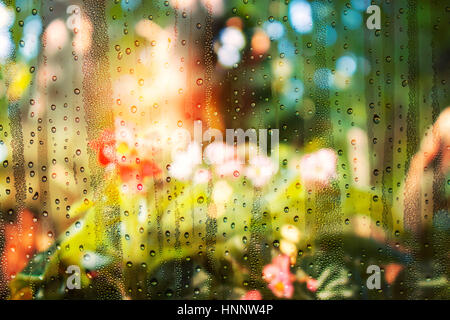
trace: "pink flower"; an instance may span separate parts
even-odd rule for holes
[[[242,167],[241,163],[237,160],[229,160],[217,166],[215,172],[221,177],[228,176],[232,176],[237,177],[240,175],[240,171],[242,171]]]
[[[214,165],[216,174],[221,177],[230,176],[238,177],[242,170],[242,165],[240,161],[237,156],[237,152],[236,148],[227,144],[219,142],[213,142],[206,147],[204,152],[205,156],[205,161],[207,164]]]
[[[210,170],[203,169],[199,169],[194,173],[193,182],[194,180],[194,184],[199,184],[208,183],[211,179],[211,175],[209,171]]]
[[[336,178],[336,172],[337,158],[336,154],[334,150],[328,149],[322,149],[316,152],[306,155],[301,159],[300,164],[300,174],[303,181],[307,184],[316,184],[321,186],[325,186],[329,184],[330,180]]]
[[[294,290],[293,284],[294,275],[290,273],[290,258],[285,255],[279,255],[273,259],[271,264],[266,265],[263,269],[263,278],[268,284],[269,289],[274,293],[274,295],[280,298],[291,298],[293,294]]]
[[[265,156],[256,156],[250,160],[250,166],[246,169],[246,174],[251,181],[252,181],[253,185],[257,187],[261,187],[268,183],[272,176],[276,173],[277,169],[271,159]]]
[[[224,164],[226,162],[231,161],[235,159],[235,148],[231,146],[224,143],[218,142],[213,142],[206,147],[204,152],[205,156],[205,160],[207,164],[211,164],[218,165]]]
[[[250,290],[252,291],[248,291],[245,295],[240,298],[240,300],[262,300],[262,297],[261,293],[257,290]]]
[[[309,280],[308,278],[306,285],[308,290],[313,291],[311,292],[316,292],[319,286],[318,280],[314,279],[315,278],[310,278]]]

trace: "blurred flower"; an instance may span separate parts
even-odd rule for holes
[[[295,226],[291,225],[284,225],[281,229],[281,233],[282,239],[280,242],[280,251],[285,254],[289,256],[292,264],[295,264],[297,256],[297,248],[296,244],[300,239],[300,231]]]
[[[303,96],[304,90],[304,86],[302,81],[298,79],[294,79],[290,78],[288,82],[287,80],[281,89],[281,91],[283,95],[283,101],[287,104],[296,104]]]
[[[293,68],[289,60],[285,59],[278,58],[273,60],[272,65],[271,64],[273,73],[276,78],[280,78],[282,79],[287,78],[291,75]]]
[[[16,100],[20,99],[25,92],[29,89],[32,77],[30,72],[28,66],[22,63],[18,63],[11,66],[11,72],[10,72],[12,80],[10,81],[9,86],[7,90],[7,96],[9,100]]]
[[[306,285],[307,289],[313,292],[316,292],[319,286],[319,281],[313,278],[309,278],[306,283]]]
[[[190,178],[195,168],[201,161],[201,150],[198,144],[192,143],[188,145],[188,146],[186,151],[177,152],[175,156],[173,161],[170,166],[170,171],[171,175],[177,179],[181,180],[185,180]]]
[[[435,167],[434,172],[440,175],[448,175],[450,171],[450,106],[443,110],[433,126],[426,133],[420,144],[420,148],[411,160],[406,179],[404,183],[404,191],[402,195],[405,198],[401,202],[405,204],[403,211],[405,219],[405,227],[418,233],[423,226],[422,221],[421,196],[427,193],[426,185],[432,186],[432,184],[427,182],[427,171],[433,172],[432,166],[434,161]],[[434,187],[428,190],[433,193]],[[430,177],[430,181],[437,178]]]
[[[257,290],[252,290],[247,292],[246,291],[245,295],[240,298],[240,300],[262,300],[262,297],[261,293]]]
[[[373,238],[383,243],[386,237],[383,229],[379,228],[376,224],[369,216],[360,214],[352,218],[351,222],[353,226],[355,234],[360,237],[367,238]]]
[[[220,177],[231,176],[237,177],[239,176],[242,169],[242,164],[237,160],[230,160],[216,166],[215,170],[216,174],[220,176]]]
[[[280,298],[291,298],[294,291],[293,282],[295,279],[294,275],[290,273],[290,260],[288,256],[284,255],[279,255],[273,259],[271,264],[266,265],[263,269],[263,278],[268,284],[269,289],[274,293],[274,295]]]
[[[14,21],[15,17],[14,9],[13,11],[12,9],[7,7],[3,2],[0,2],[0,29],[9,29],[12,25]]]
[[[432,128],[430,128],[425,136],[422,140],[420,146],[420,150],[416,153],[412,159],[408,175],[408,179],[411,184],[415,186],[421,184],[417,181],[422,179],[424,174],[424,170],[435,160],[440,156],[441,157],[439,167],[439,171],[443,174],[448,174],[450,170],[450,107],[448,107],[442,111]]]
[[[148,158],[150,153],[146,152],[145,148],[137,149],[130,128],[120,126],[114,131],[109,129],[103,130],[99,137],[93,140],[88,145],[97,152],[97,156],[99,163],[103,166],[110,166],[115,169],[123,182],[129,182],[133,180],[141,181],[147,177],[155,177],[163,172],[152,159]],[[139,183],[137,187],[139,191],[144,187]]]
[[[265,32],[261,30],[257,30],[254,34],[251,41],[251,46],[255,54],[263,54],[267,52],[270,48],[270,40],[266,33]]]
[[[289,19],[293,27],[297,32],[302,34],[311,32],[313,28],[313,23],[311,5],[307,2],[303,0],[298,0],[290,3],[289,8]]]
[[[322,149],[316,152],[306,155],[301,159],[300,164],[300,174],[302,179],[304,183],[309,184],[317,184],[321,186],[325,186],[329,184],[331,179],[333,179],[337,176],[336,172],[337,158],[336,154],[333,150],[329,149]]]
[[[2,162],[7,159],[8,153],[8,149],[6,145],[5,146],[4,142],[1,142],[0,145],[0,162]]]
[[[104,166],[115,162],[116,158],[116,153],[115,146],[116,142],[115,137],[115,133],[111,130],[106,129],[102,131],[102,132],[98,138],[89,142],[89,146],[96,151],[99,163]]]
[[[295,244],[287,240],[283,239],[280,242],[280,251],[284,254],[290,257],[290,261],[293,265],[296,262],[297,248]]]
[[[42,30],[42,22],[40,16],[30,16],[25,19],[24,31],[22,40],[23,42],[23,46],[20,46],[19,51],[23,57],[27,60],[32,59],[36,57],[39,51],[39,47],[40,37]]]
[[[390,263],[392,264],[389,264],[384,267],[385,271],[385,277],[386,281],[388,284],[392,284],[396,279],[397,277],[404,268],[402,265],[394,263]]]
[[[213,142],[206,147],[204,153],[204,159],[206,163],[214,165],[215,173],[221,177],[231,176],[238,177],[242,169],[242,164],[235,157],[235,148],[227,144],[219,142]]]
[[[217,142],[213,142],[206,147],[204,152],[205,158],[205,162],[208,164],[213,164],[217,165],[234,159],[234,148],[225,143]]]
[[[223,46],[218,49],[217,56],[218,54],[218,60],[222,66],[230,68],[236,64],[240,61],[240,54],[238,50],[237,50],[233,47],[227,46]]]
[[[91,46],[92,42],[92,33],[93,27],[90,19],[84,18],[82,17],[80,8],[75,5],[71,5],[67,7],[67,13],[70,14],[66,24],[70,30],[72,30],[74,33],[72,45],[76,53],[81,54],[88,52]]]
[[[209,170],[203,169],[199,169],[194,173],[193,182],[194,180],[194,184],[200,184],[207,183],[211,178],[211,174]]]
[[[135,140],[133,133],[133,128],[129,125],[127,125],[125,121],[121,119],[116,119],[115,122],[115,139],[117,146],[118,151],[123,154],[128,153],[130,150],[135,144]]]
[[[243,26],[243,23],[241,18],[236,16],[234,17],[232,17],[227,20],[226,25],[228,27],[235,27],[241,30],[242,30]]]
[[[296,243],[300,240],[300,232],[297,227],[296,227],[292,225],[284,225],[281,229],[281,236],[285,239],[291,242]]]
[[[367,133],[361,128],[354,127],[347,132],[348,147],[348,160],[352,167],[351,171],[354,184],[361,188],[365,188],[369,187],[370,183],[370,169],[368,141]]]
[[[351,84],[352,84],[351,80],[351,76],[348,75],[340,71],[336,71],[333,78],[333,83],[336,88],[344,90],[350,88]]]
[[[170,168],[170,175],[179,180],[186,180],[190,178],[193,170],[193,165],[192,163],[188,161],[184,161],[180,156],[179,158],[177,158],[171,163]]]
[[[5,239],[4,250],[0,261],[4,273],[7,279],[9,279],[20,271],[26,266],[28,261],[36,246],[36,231],[32,213],[28,210],[24,210],[19,215],[17,221],[13,224],[7,224],[4,231]]]
[[[294,45],[287,37],[284,37],[280,39],[279,38],[277,48],[281,55],[282,54],[283,54],[285,58],[294,58],[295,60],[296,55],[296,51],[298,51],[298,50]]]
[[[223,0],[201,0],[201,2],[207,11],[211,10],[212,15],[217,16],[223,14],[224,8],[224,4]]]
[[[14,44],[12,40],[11,33],[9,29],[13,23],[15,18],[15,14],[14,11],[6,6],[0,1],[0,63],[3,63],[12,53],[14,49]]]
[[[132,179],[141,180],[147,177],[153,177],[158,175],[162,173],[162,171],[156,164],[156,163],[150,160],[144,160],[136,165],[118,164],[118,169],[120,177],[121,177],[122,181],[127,182]]]
[[[270,38],[270,40],[277,40],[281,38],[284,34],[285,32],[284,27],[282,23],[278,21],[274,21],[270,22],[271,21],[266,21],[263,25],[263,27],[265,31]]]
[[[227,67],[231,67],[236,64],[240,61],[240,51],[244,48],[246,43],[244,35],[240,29],[234,26],[230,26],[223,29],[220,35],[220,41],[221,45],[217,52],[219,62],[222,66]]]
[[[352,75],[356,72],[357,68],[357,62],[355,58],[349,55],[341,56],[336,62],[336,72],[334,78],[334,83],[338,88],[343,89],[347,89],[350,82]]]
[[[195,6],[197,2],[197,0],[170,0],[170,3],[172,7],[178,10],[191,10],[195,9],[194,5]]]
[[[212,192],[212,198],[216,204],[225,204],[231,197],[233,193],[233,189],[232,188],[226,181],[222,180],[221,180],[217,182],[216,183]]]
[[[201,3],[206,10],[211,10],[212,15],[216,16],[222,14],[224,10],[224,5],[223,0],[200,0],[199,2]],[[197,0],[170,0],[170,3],[172,7],[178,10],[196,12],[197,9]]]
[[[68,39],[68,34],[67,30],[66,25],[62,19],[56,19],[51,22],[46,29],[42,37],[45,39],[45,51],[48,55],[52,55],[56,53],[64,47]]]
[[[14,49],[14,45],[12,41],[11,34],[9,31],[1,30],[0,28],[0,63],[4,63],[4,59],[5,60],[12,54]]]
[[[220,35],[220,40],[223,46],[229,46],[235,48],[236,50],[240,50],[244,48],[246,42],[244,36],[242,32],[239,28],[233,27],[225,27],[227,28],[223,29]]]
[[[357,66],[356,59],[351,56],[345,55],[347,56],[342,56],[336,60],[336,70],[350,76],[352,75],[356,72]]]
[[[269,157],[259,155],[250,159],[249,164],[246,170],[246,176],[252,181],[253,185],[257,187],[261,187],[268,183],[269,181],[276,172],[276,168],[274,164]]]

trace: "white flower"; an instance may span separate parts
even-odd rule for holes
[[[242,169],[242,167],[241,163],[237,160],[229,160],[217,166],[215,172],[220,176],[229,176],[234,175],[232,176],[238,177],[239,176]]]
[[[199,169],[194,173],[193,182],[194,180],[194,184],[201,184],[206,183],[210,180],[211,176],[210,171],[205,169]]]
[[[284,225],[281,229],[281,236],[288,241],[292,242],[293,243],[297,243],[300,239],[300,232],[297,227],[296,227],[292,225]]]
[[[170,171],[171,175],[177,179],[182,180],[186,180],[190,178],[195,167],[200,163],[201,159],[201,150],[198,144],[193,143],[188,146],[186,151],[180,152],[177,153],[173,162],[170,167]]]
[[[223,29],[220,36],[220,39],[222,43],[225,47],[231,47],[237,49],[235,50],[240,50],[244,48],[245,44],[245,38],[241,30],[235,27],[228,27],[224,29]]]
[[[254,186],[259,187],[264,186],[271,178],[277,171],[277,169],[271,159],[265,156],[260,155],[250,159],[250,165],[246,169],[246,175],[252,182]]]
[[[236,159],[235,154],[236,148],[224,143],[216,142],[209,144],[205,149],[205,161],[207,164],[211,164],[215,165],[215,170],[216,174],[222,177],[227,176],[239,176],[242,169],[242,165],[238,159]]]
[[[183,161],[183,159],[181,158],[176,158],[174,162],[170,165],[170,175],[179,180],[185,180],[189,179],[192,173],[193,169],[192,164],[187,161]]]
[[[0,142],[0,162],[2,162],[7,159],[8,153],[8,149],[6,145],[2,142],[1,144]]]
[[[337,158],[336,154],[334,150],[328,149],[322,149],[314,153],[306,155],[301,159],[300,164],[300,174],[302,179],[304,183],[315,183],[321,185],[328,185],[331,179],[337,178],[336,172]]]
[[[115,120],[115,133],[116,145],[120,145],[121,142],[125,143],[130,147],[134,147],[135,142],[135,138],[133,132],[133,128],[130,124],[119,118]]]
[[[204,152],[205,154],[205,160],[207,164],[212,164],[216,165],[223,164],[223,163],[234,159],[234,148],[224,143],[217,142],[213,142],[206,147]]]
[[[233,190],[231,186],[225,181],[223,180],[219,180],[214,186],[213,192],[212,193],[212,197],[215,203],[218,204],[225,204],[231,197],[233,193]]]
[[[280,242],[280,251],[290,257],[295,256],[297,252],[297,248],[295,244],[287,240],[283,239]]]

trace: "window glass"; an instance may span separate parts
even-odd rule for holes
[[[449,31],[450,6],[445,1],[291,0],[84,0],[0,0],[0,298],[11,299],[448,299],[450,162]]]

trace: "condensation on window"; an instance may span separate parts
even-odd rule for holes
[[[450,122],[449,96],[450,60],[449,5],[445,1],[391,0],[380,1],[234,0],[83,0],[0,0],[0,298],[11,299],[448,299],[449,268]]]

